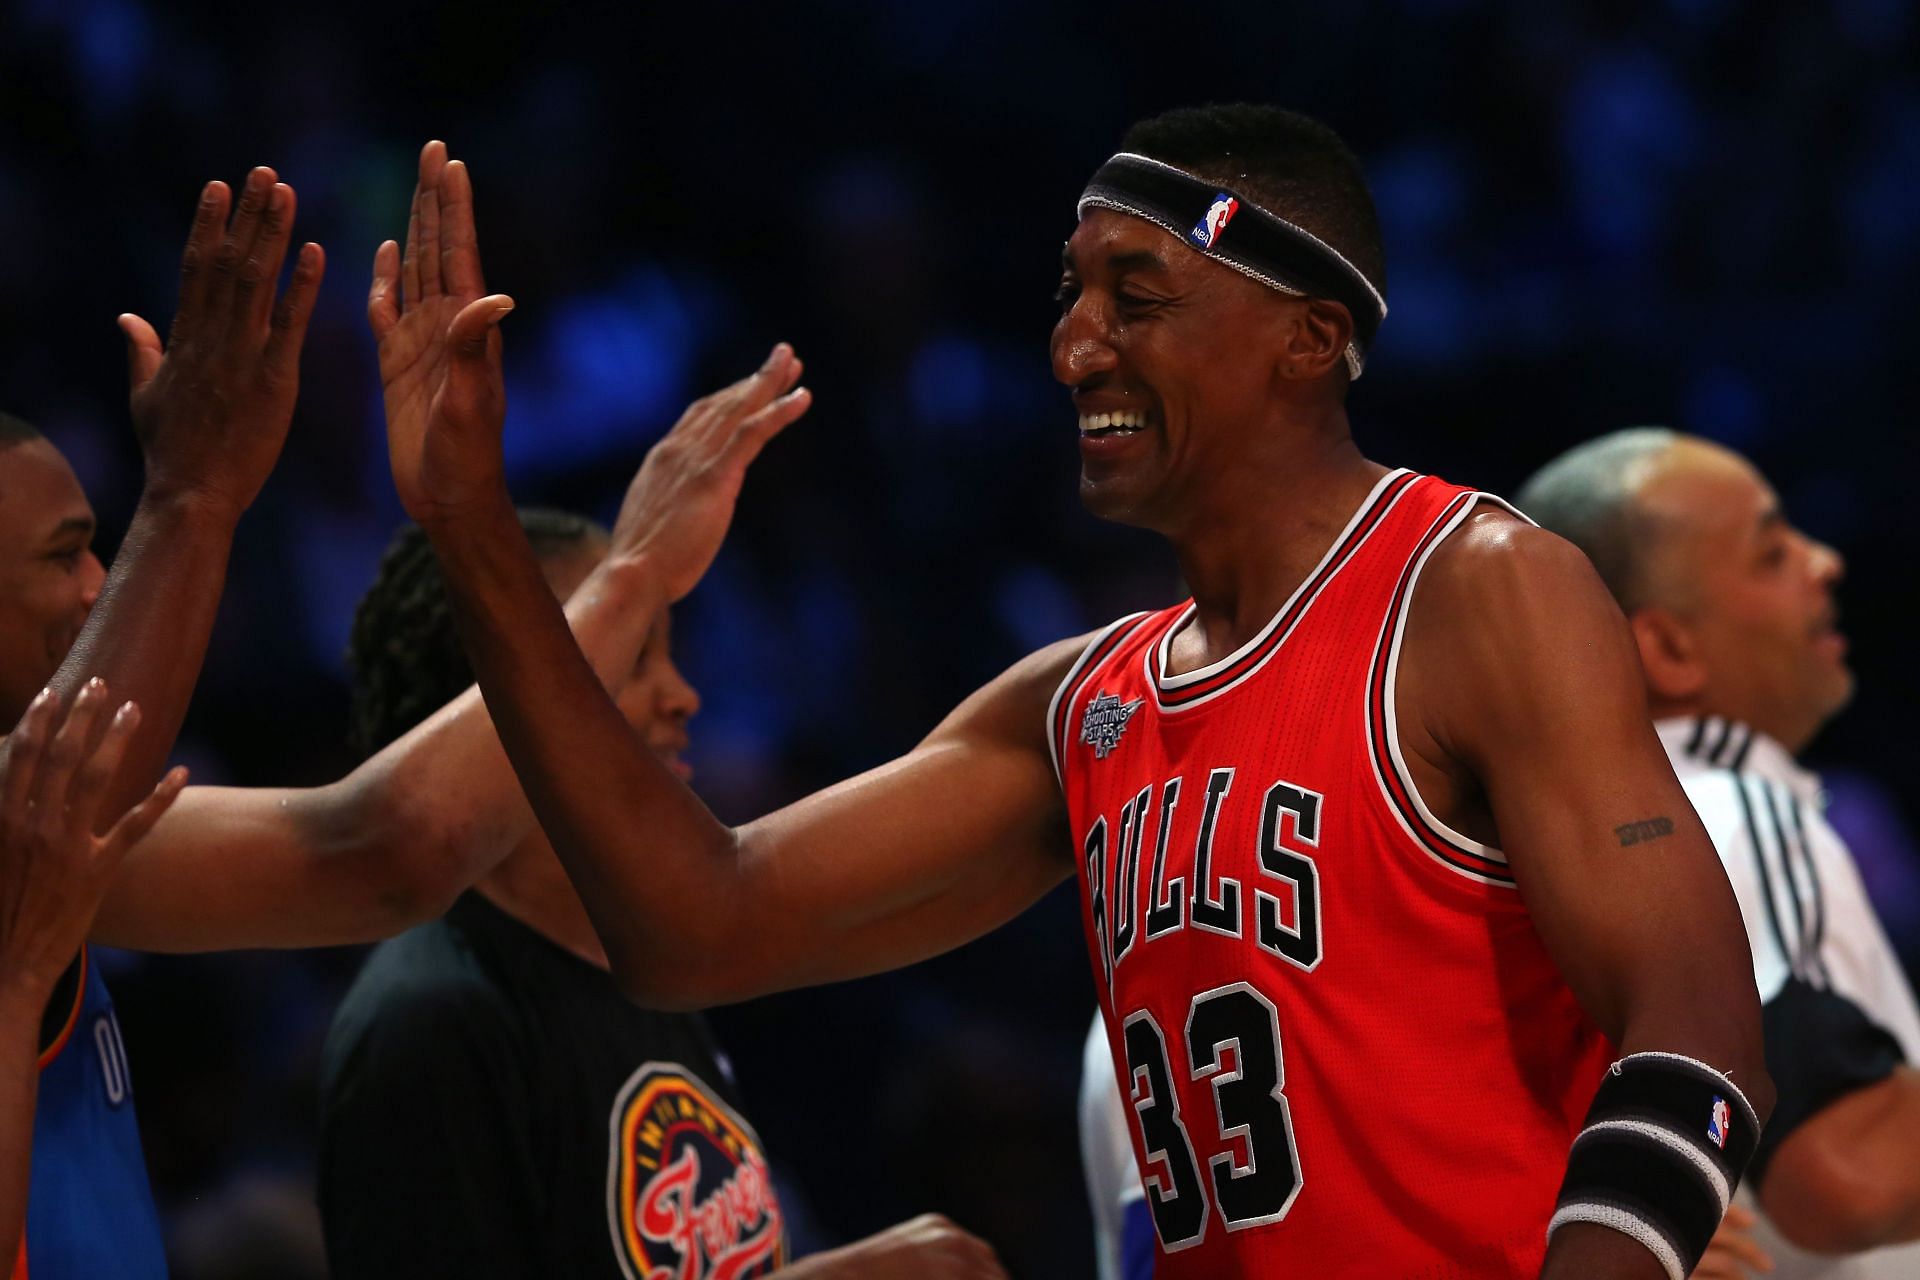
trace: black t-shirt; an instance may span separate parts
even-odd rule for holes
[[[730,1076],[700,1016],[643,1011],[623,999],[609,975],[562,950],[480,897],[469,893],[444,917],[376,947],[336,1015],[325,1045],[318,1192],[335,1280],[383,1277],[645,1277],[656,1268],[690,1279],[765,1275],[787,1260],[783,1224],[759,1139],[739,1113]]]

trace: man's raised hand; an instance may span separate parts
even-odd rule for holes
[[[722,390],[691,404],[671,431],[652,448],[629,488],[616,523],[609,561],[642,561],[672,603],[689,593],[709,568],[727,532],[747,468],[773,436],[804,414],[812,402],[809,390],[795,385],[803,368],[791,347],[778,343],[758,371]]]
[[[500,438],[505,409],[498,322],[514,305],[506,295],[486,295],[475,228],[471,182],[464,163],[448,160],[445,144],[435,140],[423,147],[404,252],[391,240],[377,249],[367,315],[378,345],[392,470],[401,501],[410,516],[423,524],[482,499],[502,497],[505,487]]]
[[[300,248],[290,284],[276,306],[277,283],[291,238],[296,203],[294,191],[264,166],[250,172],[235,209],[226,184],[212,181],[204,188],[182,259],[180,300],[165,346],[152,325],[137,315],[123,314],[118,321],[127,339],[133,422],[145,456],[149,494],[209,502],[235,517],[252,501],[281,453],[297,393],[299,356],[324,270],[324,253],[312,242]]]
[[[84,687],[63,718],[57,694],[43,691],[7,739],[0,765],[0,973],[7,981],[28,983],[38,995],[50,991],[83,943],[100,902],[128,849],[156,823],[185,784],[186,769],[174,768],[144,800],[117,818],[103,837],[94,834],[107,816],[109,791],[140,718],[135,703],[122,704],[101,735],[94,731],[109,702],[107,686],[96,678]]]

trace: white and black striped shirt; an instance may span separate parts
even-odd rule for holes
[[[1819,777],[1799,766],[1784,746],[1745,725],[1712,716],[1665,720],[1656,725],[1679,778],[1718,851],[1736,894],[1753,952],[1757,986],[1763,1002],[1773,1001],[1793,979],[1847,999],[1896,1040],[1909,1063],[1920,1063],[1920,1005],[1874,911],[1848,848],[1824,816]],[[1873,1280],[1920,1277],[1920,1245],[1837,1258],[1804,1253],[1778,1237],[1763,1220],[1756,1235],[1778,1264],[1772,1280]],[[1769,1056],[1794,1049],[1769,1043]]]

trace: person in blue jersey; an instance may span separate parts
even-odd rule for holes
[[[131,418],[146,464],[143,491],[111,573],[103,579],[88,546],[93,514],[59,450],[16,422],[0,435],[0,634],[0,723],[15,724],[36,687],[70,705],[96,679],[142,711],[120,745],[121,767],[101,783],[95,811],[109,821],[149,794],[163,774],[211,629],[235,527],[277,459],[297,396],[299,355],[325,266],[318,245],[300,247],[285,291],[277,286],[291,243],[296,196],[270,168],[251,171],[238,198],[220,181],[203,188],[182,260],[179,304],[166,341],[140,316],[119,318],[128,343]],[[112,1005],[77,939],[72,953],[62,957],[43,1020],[29,1188],[24,1266],[36,1280],[164,1276],[163,1248],[140,1157]],[[97,1108],[82,1062],[97,1055],[107,1106]]]
[[[64,1203],[96,1196],[115,1196],[150,1221],[153,1211],[140,1171],[138,1137],[126,1099],[124,1064],[117,1057],[118,1037],[100,980],[83,963],[77,975],[71,966],[99,903],[127,851],[176,799],[185,780],[185,769],[172,770],[147,798],[97,835],[108,788],[140,719],[137,705],[128,701],[112,714],[103,733],[95,733],[110,701],[107,687],[96,679],[84,687],[66,716],[51,690],[39,695],[5,746],[0,765],[0,1254],[15,1280],[27,1280],[28,1182],[37,1174],[41,1189],[32,1206],[38,1214],[59,1213]],[[49,1110],[68,1123],[59,1128],[33,1125],[36,1106],[43,1095],[59,1098]],[[147,1272],[165,1264],[158,1257],[144,1257],[135,1266]],[[103,1145],[116,1158],[98,1159]]]
[[[72,470],[53,443],[19,419],[0,420],[0,724],[15,724],[42,686],[66,703],[95,676],[142,709],[98,810],[111,817],[136,803],[159,781],[203,660],[238,520],[273,466],[287,432],[298,387],[298,355],[324,265],[318,245],[302,248],[277,306],[274,285],[290,249],[294,193],[267,168],[254,170],[237,200],[221,182],[206,187],[182,261],[180,304],[164,345],[148,322],[126,315],[133,423],[147,462],[142,498],[109,573],[89,550],[94,515]],[[175,952],[373,942],[435,917],[533,829],[533,820],[477,691],[469,689],[337,783],[304,789],[189,787],[120,864],[85,938],[120,947]],[[132,1085],[108,993],[77,943],[44,1004],[34,1128],[24,1261],[34,1280],[144,1280],[165,1275],[164,1248],[133,1124]],[[686,493],[677,466],[726,467],[737,483],[746,462],[714,456],[736,428],[778,430],[806,407],[781,398],[799,369],[783,347],[759,372],[693,405],[669,437],[674,466],[645,465],[627,492],[605,561],[568,602],[576,639],[609,685],[631,672],[664,597],[626,564],[642,558],[651,571],[696,574],[710,562],[733,512],[733,492]],[[452,311],[436,298],[442,261],[460,270],[471,251],[428,219],[405,253],[405,319],[384,331],[380,367],[389,420],[424,420],[426,375],[445,355]],[[67,1075],[105,1080],[115,1126],[88,1122],[85,1090],[61,1085]],[[421,168],[437,185],[451,167],[437,142],[422,150]],[[88,1169],[80,1196],[60,1177],[64,1167]]]

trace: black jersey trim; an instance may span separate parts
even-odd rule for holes
[[[1824,955],[1825,915],[1823,886],[1817,865],[1812,856],[1812,845],[1807,836],[1802,803],[1798,797],[1789,794],[1789,813],[1794,831],[1811,884],[1813,925],[1811,942],[1814,954],[1825,971]]]
[[[1728,767],[1737,772],[1742,770],[1749,755],[1756,736],[1754,730],[1748,729],[1738,748],[1734,753],[1729,763]]]
[[[89,949],[84,943],[76,959],[63,974],[43,1015],[36,1066],[42,1071],[59,1057],[69,1042],[78,1024],[85,1000],[90,962]],[[64,1015],[55,1017],[52,1012],[64,1003],[66,1007]],[[63,1001],[69,982],[71,982],[71,1000]]]
[[[1420,798],[1398,747],[1392,704],[1398,656],[1408,614],[1406,607],[1424,565],[1438,545],[1459,526],[1482,500],[1501,501],[1488,495],[1471,490],[1455,497],[1434,520],[1408,560],[1392,596],[1371,659],[1365,697],[1369,761],[1377,784],[1403,829],[1430,857],[1449,869],[1485,884],[1516,887],[1504,853],[1452,830],[1435,817]]]
[[[1189,605],[1154,646],[1146,654],[1147,681],[1158,710],[1173,713],[1209,702],[1253,676],[1278,652],[1317,599],[1415,483],[1424,477],[1403,468],[1382,477],[1319,563],[1262,630],[1238,652],[1216,664],[1176,676],[1167,675],[1172,638],[1193,618],[1197,606]]]
[[[1742,723],[1722,717],[1702,715],[1696,717],[1692,731],[1682,749],[1682,754],[1710,766],[1738,770],[1743,767],[1757,736],[1754,730]]]
[[[1152,614],[1146,610],[1122,617],[1109,624],[1092,639],[1071,667],[1053,695],[1048,712],[1048,744],[1056,779],[1064,791],[1064,765],[1070,745],[1067,736],[1072,704],[1078,697],[1080,685]]]
[[[1761,785],[1767,816],[1775,836],[1794,924],[1800,943],[1802,961],[1810,980],[1817,980],[1817,985],[1830,986],[1831,979],[1814,944],[1810,886],[1803,897],[1795,863],[1802,863],[1811,875],[1810,865],[1788,836],[1788,829],[1781,817],[1780,788],[1763,779]]]
[[[1760,880],[1761,895],[1765,905],[1768,924],[1776,944],[1790,971],[1796,977],[1802,976],[1799,956],[1788,945],[1774,896],[1773,879],[1751,799],[1747,792],[1743,775],[1729,770],[1730,779],[1739,801]]]

